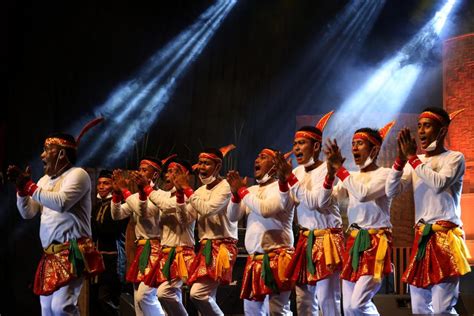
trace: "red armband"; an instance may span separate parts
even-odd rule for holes
[[[113,191],[112,198],[113,203],[120,203],[122,201],[123,197],[121,193],[120,194],[115,192],[114,193]]]
[[[241,202],[241,200],[238,194],[234,194],[232,193],[231,201],[234,203],[238,203],[237,204]]]
[[[148,186],[145,186],[143,190],[145,193],[147,197],[151,194],[152,191],[153,193],[153,189],[150,185],[146,185]]]
[[[179,204],[183,204],[185,201],[184,196],[184,192],[181,190],[177,190],[176,193],[176,202]]]
[[[341,181],[344,181],[350,175],[349,171],[346,170],[344,166],[342,166],[337,170],[336,175]]]
[[[130,196],[133,194],[127,189],[122,189],[122,195],[124,200],[125,200]]]
[[[329,179],[331,178],[327,175],[326,174],[325,180],[323,184],[323,187],[328,190],[331,189],[332,189],[335,178]]]
[[[397,157],[393,165],[393,168],[398,171],[402,171],[407,161],[406,160],[402,160],[398,157]]]
[[[291,173],[287,180],[287,181],[290,186],[294,186],[298,181],[297,177],[292,173]]]
[[[239,188],[238,193],[239,198],[242,200],[243,200],[243,199],[249,192],[247,188],[247,187],[244,186],[244,187]]]
[[[287,181],[284,182],[278,181],[279,188],[280,192],[288,192],[289,188],[288,183]]]
[[[190,198],[193,194],[194,193],[193,189],[192,189],[189,187],[183,190],[185,195],[186,195],[187,198]]]
[[[22,187],[24,188],[18,188],[17,191],[19,196],[22,197],[29,196],[27,195],[32,196],[38,187],[37,187],[36,183],[34,183],[31,179]]]
[[[421,161],[416,155],[408,159],[408,161],[413,168],[414,169],[416,169],[417,166],[423,163]]]

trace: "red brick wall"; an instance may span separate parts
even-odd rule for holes
[[[450,113],[456,110],[464,108],[467,109],[454,120],[449,129],[448,144],[451,149],[461,151],[465,155],[466,161],[466,172],[463,185],[463,193],[474,193],[474,91],[474,33],[453,38],[444,42],[443,50],[444,108]]]
[[[472,33],[445,40],[443,48],[443,62],[444,108],[450,113],[459,109],[465,108],[464,112],[452,122],[449,128],[448,141],[449,148],[460,151],[464,154],[466,161],[466,170],[463,183],[463,191],[461,204],[462,214],[462,219],[467,239],[474,240],[474,216],[472,216],[474,209],[474,33]],[[474,251],[474,243],[470,242],[471,248],[471,252]]]

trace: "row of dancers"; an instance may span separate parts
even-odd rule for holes
[[[390,220],[390,206],[393,198],[409,187],[413,188],[415,207],[415,237],[408,267],[402,280],[409,284],[413,314],[454,313],[459,291],[459,277],[470,272],[461,219],[460,201],[465,164],[463,153],[446,149],[444,142],[451,120],[462,111],[450,114],[440,108],[430,106],[419,115],[417,130],[420,145],[407,127],[397,134],[397,158],[390,169],[378,166],[377,156],[394,122],[380,129],[362,128],[355,131],[352,140],[352,155],[359,172],[348,171],[344,166],[345,161],[336,139],[323,140],[324,129],[333,112],[327,114],[314,126],[304,126],[295,133],[292,152],[298,164],[294,170],[287,156],[273,148],[262,148],[254,162],[255,185],[251,185],[233,169],[222,178],[220,174],[225,155],[235,146],[203,149],[195,166],[175,156],[162,161],[147,156],[141,160],[137,171],[131,171],[127,179],[121,170],[100,173],[98,193],[102,200],[100,213],[95,212],[93,220],[103,219],[105,213],[118,222],[131,217],[135,221],[136,253],[125,278],[133,284],[136,315],[188,315],[182,300],[182,286],[190,286],[190,298],[202,315],[224,315],[215,299],[218,287],[242,276],[241,297],[246,315],[291,315],[289,295],[295,289],[297,315],[340,315],[342,309],[345,315],[378,315],[378,310],[371,298],[380,290],[382,278],[391,272],[392,224]],[[30,171],[11,165],[6,174],[17,185],[17,205],[21,215],[27,219],[41,213],[40,236],[44,251],[35,276],[34,292],[39,295],[43,316],[77,312],[77,300],[84,278],[104,272],[104,250],[98,249],[92,239],[91,220],[91,182],[87,172],[75,165],[79,141],[70,135],[59,133],[46,138],[42,157],[45,175],[36,183],[32,180]],[[246,220],[245,247],[248,254],[243,276],[231,275],[237,256],[237,227],[240,220]],[[344,235],[340,208],[341,203],[347,203],[348,229]],[[194,191],[189,178],[195,169],[202,185]],[[136,183],[138,193],[129,192],[129,181]],[[196,254],[194,232],[196,227],[199,239]],[[294,221],[298,229],[296,245],[293,236]],[[156,185],[161,176],[164,180],[161,186]]]

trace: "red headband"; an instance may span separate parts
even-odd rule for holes
[[[353,139],[354,140],[360,139],[362,140],[366,140],[370,142],[374,145],[377,146],[381,146],[381,144],[377,139],[365,132],[358,132],[354,134]]]
[[[77,145],[74,143],[61,138],[55,137],[50,137],[45,140],[45,146],[52,145],[57,145],[68,148],[77,149]]]
[[[312,139],[316,141],[322,141],[322,136],[319,135],[315,133],[308,131],[297,131],[295,134],[294,139],[299,138],[307,138]]]
[[[274,152],[273,150],[266,148],[264,148],[261,152],[261,154],[265,154],[273,158],[277,157],[276,156],[275,150]]]
[[[445,119],[441,116],[437,114],[430,111],[426,111],[421,113],[418,119],[426,118],[431,119],[437,121],[443,125],[446,125],[447,123]]]
[[[185,173],[189,172],[188,171],[187,168],[180,164],[176,162],[172,162],[168,165],[168,169],[173,168],[178,168]]]
[[[140,164],[147,164],[158,170],[161,170],[162,169],[160,165],[157,163],[147,159],[142,159],[144,160],[141,160]]]
[[[201,153],[199,156],[199,158],[205,158],[213,160],[217,160],[219,162],[223,161],[222,160],[221,158],[216,155],[212,153]]]

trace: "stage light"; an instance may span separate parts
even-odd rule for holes
[[[99,136],[85,144],[83,151],[84,155],[78,164],[86,164],[93,159],[99,159],[102,166],[113,166],[119,159],[123,159],[126,153],[133,148],[133,143],[139,141],[148,130],[172,96],[177,85],[193,61],[195,61],[211,39],[225,18],[236,4],[236,0],[220,0],[209,8],[190,26],[152,56],[137,72],[132,79],[122,84],[112,92],[105,103],[94,110],[94,116],[102,116],[106,119],[103,130]],[[89,117],[85,118],[78,123],[79,127]],[[107,152],[103,153],[103,147],[107,145]],[[73,130],[80,128],[76,126]]]
[[[370,127],[379,128],[390,121],[396,118],[414,86],[421,72],[427,57],[437,42],[447,18],[454,6],[456,0],[448,0],[434,16],[405,46],[390,59],[382,64],[355,93],[345,100],[337,110],[328,127],[327,135],[337,138],[340,144],[345,144],[343,152],[346,157],[351,156],[351,151],[346,144],[350,144],[353,131],[362,127]],[[339,126],[351,126],[343,131]]]

